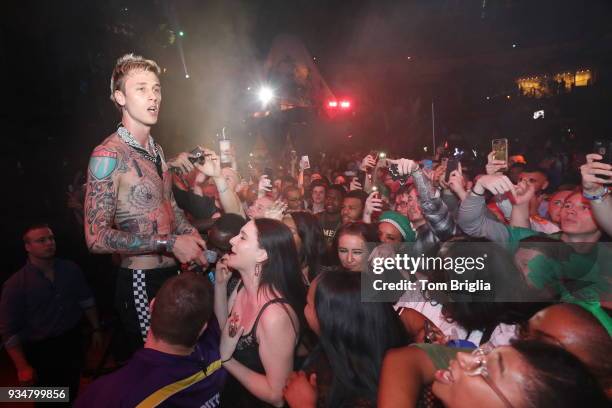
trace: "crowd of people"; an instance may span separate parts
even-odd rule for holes
[[[159,68],[155,62],[129,54],[118,60],[111,80],[111,98],[123,116],[121,125],[92,152],[82,204],[84,238],[92,254],[112,254],[117,258],[116,310],[130,356],[119,368],[78,391],[79,355],[78,319],[85,313],[96,337],[102,331],[91,293],[76,264],[55,258],[54,235],[48,225],[32,225],[23,235],[29,262],[5,283],[0,302],[0,333],[22,384],[69,386],[75,406],[312,407],[606,407],[612,398],[612,319],[610,315],[610,248],[605,245],[612,233],[612,164],[596,153],[589,154],[580,169],[581,183],[569,184],[568,170],[549,157],[529,163],[520,154],[500,161],[492,151],[484,164],[466,158],[453,168],[452,149],[440,149],[434,156],[416,159],[396,157],[390,152],[345,153],[304,160],[292,152],[284,161],[269,156],[243,163],[224,160],[212,149],[203,147],[167,159],[149,132],[157,120],[161,101]],[[428,256],[454,260],[482,257],[486,247],[487,267],[458,272],[456,267],[393,268],[390,280],[419,283],[389,299],[365,299],[373,281],[380,277],[371,269],[375,259]],[[489,291],[449,290],[457,278],[466,284],[490,285]]]

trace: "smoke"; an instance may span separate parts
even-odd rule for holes
[[[184,27],[185,35],[177,44],[175,59],[180,61],[179,50],[184,52],[185,68],[177,63],[174,83],[164,84],[164,94],[167,89],[172,98],[165,98],[164,109],[167,114],[164,119],[169,135],[161,135],[161,139],[168,152],[174,153],[187,150],[196,145],[203,145],[217,149],[216,132],[225,125],[230,127],[232,134],[238,135],[244,130],[241,126],[244,116],[242,100],[247,97],[246,90],[250,79],[261,64],[256,61],[256,52],[252,35],[255,19],[254,12],[246,0],[207,1],[183,1],[176,3],[174,11],[180,27]],[[189,79],[185,78],[184,68],[189,74]]]

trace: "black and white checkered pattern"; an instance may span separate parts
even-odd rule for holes
[[[135,307],[142,336],[145,342],[150,323],[149,301],[146,289],[145,276],[145,270],[134,270],[132,273],[132,279]]]

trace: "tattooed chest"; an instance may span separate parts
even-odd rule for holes
[[[134,163],[134,168],[122,178],[118,194],[117,206],[115,214],[115,223],[121,230],[136,233],[166,233],[171,229],[173,221],[172,211],[170,203],[170,190],[157,175],[144,170],[144,166]]]
[[[134,184],[127,185],[124,192],[119,199],[125,200],[126,205],[137,211],[149,211],[158,208],[161,204],[163,200],[163,188],[161,183],[156,183],[147,179],[136,180]]]

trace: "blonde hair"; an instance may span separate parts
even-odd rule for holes
[[[115,101],[114,92],[117,90],[124,92],[124,86],[125,78],[130,71],[135,70],[141,70],[155,73],[158,77],[161,73],[161,69],[155,61],[143,58],[142,56],[135,55],[131,53],[124,55],[118,59],[114,68],[111,78],[110,86],[111,90],[110,98],[118,109],[122,107]]]

